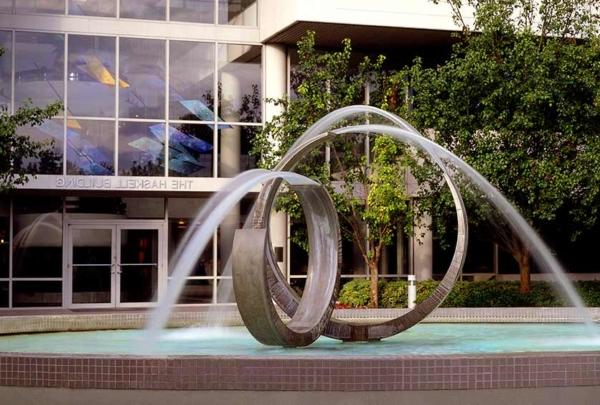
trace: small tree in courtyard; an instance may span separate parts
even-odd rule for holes
[[[295,170],[316,179],[329,189],[338,210],[344,238],[353,242],[361,254],[369,270],[372,306],[378,306],[378,269],[384,247],[392,243],[394,235],[402,228],[410,234],[413,222],[413,211],[405,189],[405,171],[411,162],[410,155],[392,139],[384,136],[373,138],[368,141],[364,135],[333,141],[328,146],[331,158],[329,162],[324,161],[324,150],[316,151],[299,165]],[[343,41],[343,50],[321,53],[315,50],[315,34],[309,32],[298,44],[299,63],[292,77],[292,84],[298,96],[291,100],[285,98],[269,101],[283,107],[284,112],[273,118],[256,138],[253,146],[255,154],[260,156],[260,166],[272,169],[280,157],[308,127],[328,113],[341,107],[364,103],[365,86],[374,80],[383,63],[383,56],[373,62],[367,57],[357,66],[351,64],[351,45],[349,40]],[[279,206],[289,213],[291,220],[297,223],[302,221],[301,210],[295,194],[285,193],[279,198]],[[292,241],[306,248],[306,236],[302,231],[292,233]],[[365,153],[365,142],[371,142],[371,153]]]

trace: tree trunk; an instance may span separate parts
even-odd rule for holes
[[[370,302],[369,307],[374,308],[378,308],[378,268],[377,261],[373,260],[369,260],[368,264],[370,276]]]
[[[528,251],[522,246],[519,251],[516,255],[519,267],[520,275],[520,293],[529,293],[531,290],[530,260],[530,255]]]

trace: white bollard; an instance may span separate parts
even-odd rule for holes
[[[412,309],[415,307],[416,303],[417,288],[416,287],[416,279],[415,275],[408,275],[408,309]]]

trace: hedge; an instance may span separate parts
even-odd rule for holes
[[[441,307],[556,307],[565,305],[565,301],[550,282],[531,282],[531,293],[523,294],[519,291],[519,281],[487,281],[467,282],[459,281],[444,302]],[[383,308],[407,308],[407,281],[379,281],[379,305]],[[356,308],[369,306],[369,279],[354,279],[344,285],[339,295],[339,305]],[[600,281],[582,281],[574,283],[586,306],[594,307],[600,306]],[[423,281],[417,283],[417,303],[421,302],[429,296],[438,285],[438,281]]]

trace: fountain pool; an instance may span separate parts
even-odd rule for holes
[[[420,324],[402,334],[371,344],[343,342],[325,337],[319,338],[315,344],[305,348],[286,348],[265,346],[257,342],[244,327],[209,328],[201,327],[165,330],[157,343],[150,348],[144,345],[145,334],[138,330],[119,330],[18,335],[0,337],[0,352],[13,352],[91,355],[98,354],[129,355],[210,356],[244,356],[248,357],[283,356],[315,357],[326,356],[346,357],[365,356],[378,357],[436,355],[466,355],[499,353],[564,352],[592,351],[600,349],[600,338],[591,338],[583,324],[549,324],[545,323],[525,324]]]

